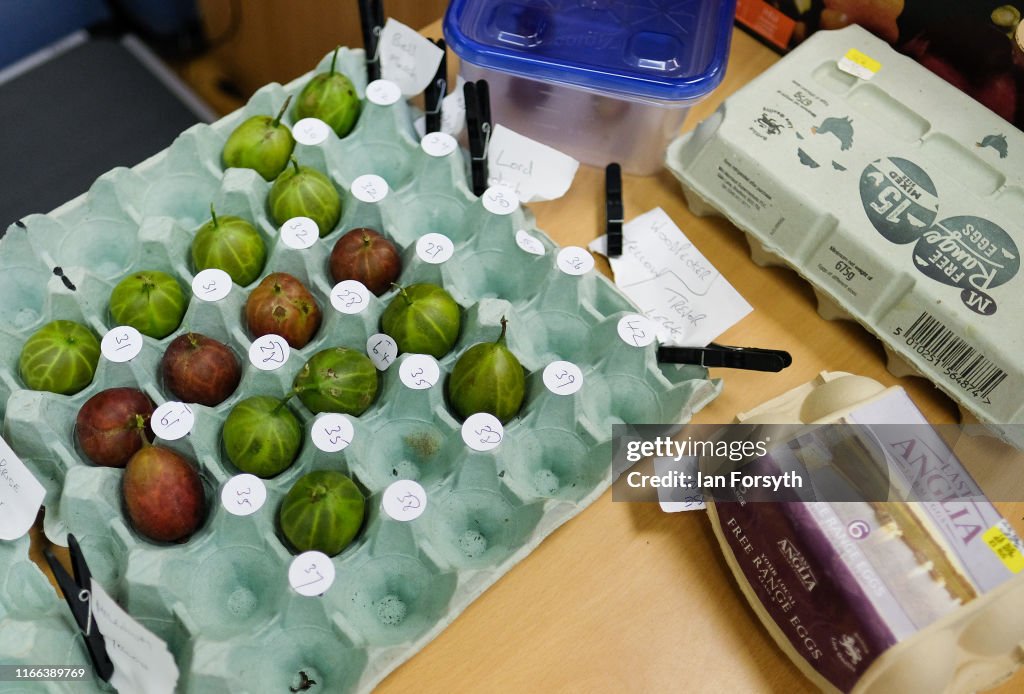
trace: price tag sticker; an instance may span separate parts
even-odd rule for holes
[[[497,215],[507,215],[516,211],[519,207],[519,200],[515,191],[507,186],[495,185],[486,189],[481,198],[485,209],[490,212]]]
[[[583,384],[583,374],[578,366],[568,361],[556,361],[549,364],[544,370],[542,379],[548,390],[557,395],[570,395],[579,391]]]
[[[504,433],[502,424],[496,417],[488,413],[476,413],[467,418],[462,427],[462,437],[467,446],[476,451],[490,451],[499,445],[503,439]]]
[[[313,219],[306,217],[295,217],[286,221],[280,228],[280,238],[287,247],[298,250],[309,249],[319,238],[319,232],[317,224]]]
[[[338,413],[327,413],[319,416],[313,423],[311,431],[311,437],[315,446],[320,450],[329,453],[340,452],[350,445],[354,437],[354,427],[352,422],[346,415]]]
[[[331,586],[335,579],[335,567],[328,556],[318,551],[309,551],[296,556],[289,567],[288,576],[289,583],[292,589],[299,594],[306,597],[313,597],[323,595]]]
[[[389,191],[389,187],[387,181],[383,178],[374,174],[366,174],[358,177],[353,181],[351,190],[354,196],[360,201],[368,203],[376,203],[382,201],[387,195]]]
[[[564,273],[570,275],[577,276],[585,274],[593,269],[595,265],[593,257],[588,250],[577,246],[567,246],[559,251],[556,262],[559,269]]]
[[[544,255],[546,251],[545,247],[541,241],[520,228],[516,233],[515,239],[518,246],[525,252],[540,256]]]
[[[290,355],[290,347],[285,339],[275,334],[267,334],[256,339],[251,345],[248,352],[250,362],[257,368],[264,371],[272,371],[278,369],[286,363]]]
[[[419,354],[410,354],[402,362],[399,369],[400,379],[405,386],[411,389],[420,390],[427,389],[435,385],[440,380],[440,368],[438,362],[431,355]]]
[[[342,314],[359,314],[368,307],[370,294],[367,288],[360,282],[356,280],[343,280],[332,288],[330,297],[332,306]]]
[[[106,333],[101,341],[101,353],[107,360],[117,363],[127,362],[137,356],[141,351],[144,343],[141,333],[135,328],[128,326],[117,326]]]
[[[637,347],[645,347],[651,344],[656,336],[656,326],[644,316],[639,314],[629,314],[621,318],[617,325],[617,331],[619,336],[626,344]]]
[[[186,404],[178,401],[168,401],[157,407],[153,412],[150,423],[156,437],[169,441],[178,440],[189,434],[193,427],[195,419],[193,410]]]
[[[45,489],[5,441],[0,437],[0,540],[11,541],[21,538],[28,533],[34,523],[45,496]]]
[[[398,480],[387,487],[382,498],[382,506],[386,514],[395,520],[405,522],[414,520],[422,515],[427,505],[427,498],[425,490],[420,484],[412,480]]]
[[[295,141],[301,144],[313,146],[320,144],[326,140],[331,132],[331,128],[325,122],[318,118],[310,117],[306,117],[296,122],[292,128],[292,133]]]
[[[1024,541],[1017,534],[1007,520],[1004,519],[983,534],[983,540],[1010,571],[1015,574],[1024,571]]]
[[[378,79],[368,84],[365,93],[368,100],[372,103],[379,106],[389,106],[398,102],[402,96],[401,88],[395,83],[391,81],[382,79]]]
[[[870,80],[881,70],[881,63],[867,55],[856,49],[851,49],[837,62],[837,67],[842,71],[864,80]]]
[[[421,139],[421,149],[430,156],[439,158],[444,157],[454,152],[458,149],[458,144],[454,137],[444,132],[434,132],[426,135]]]
[[[451,258],[454,252],[454,245],[450,238],[442,234],[436,233],[426,233],[417,240],[416,247],[417,255],[424,261],[431,264],[440,264],[445,262]]]
[[[195,275],[192,281],[192,290],[195,297],[205,302],[216,302],[228,297],[232,287],[232,280],[226,271],[215,268],[210,268],[201,271]]]
[[[394,339],[387,335],[382,333],[372,335],[367,341],[366,347],[367,354],[378,370],[383,371],[387,370],[398,356],[398,347]]]
[[[229,513],[239,516],[248,516],[259,510],[265,503],[267,496],[267,491],[264,482],[257,476],[247,473],[234,476],[227,481],[222,489],[221,496],[221,501],[224,507]]]

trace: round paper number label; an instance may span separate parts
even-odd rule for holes
[[[180,439],[190,433],[194,424],[194,412],[187,404],[176,401],[169,401],[157,407],[152,414],[150,423],[154,434],[158,438],[170,441]]]
[[[421,141],[421,149],[427,154],[433,157],[443,157],[448,155],[457,150],[458,146],[457,141],[451,135],[441,132],[433,132],[424,136]]]
[[[347,416],[337,413],[327,413],[320,416],[314,421],[311,431],[311,437],[316,447],[322,451],[332,453],[341,451],[351,444],[354,437],[354,428],[352,422]]]
[[[394,339],[387,335],[382,333],[372,335],[367,341],[366,346],[367,354],[378,370],[383,371],[387,370],[394,361],[398,354],[398,347]]]
[[[506,186],[492,186],[486,189],[482,197],[483,205],[485,209],[494,214],[499,215],[507,215],[512,213],[518,209],[519,203],[517,196],[514,190]]]
[[[427,503],[426,492],[422,486],[413,480],[398,480],[387,487],[382,498],[383,509],[387,515],[396,520],[405,522],[414,520],[424,513]]]
[[[402,362],[399,369],[400,378],[404,385],[412,389],[420,390],[427,389],[435,385],[440,380],[440,370],[438,362],[431,355],[419,354],[413,354],[407,356]]]
[[[208,302],[220,301],[228,296],[232,287],[232,280],[226,271],[215,268],[210,268],[201,271],[194,276],[192,283],[193,294],[199,299]]]
[[[138,330],[129,326],[118,326],[108,331],[101,340],[101,352],[105,358],[112,362],[121,363],[131,360],[141,352],[144,343],[142,336]]]
[[[504,434],[501,422],[494,416],[488,413],[476,413],[467,418],[462,427],[461,431],[464,442],[471,448],[478,451],[488,451],[493,449],[501,443]]]
[[[451,258],[454,252],[454,245],[450,238],[442,234],[436,233],[427,233],[418,239],[416,245],[416,251],[418,256],[427,263],[434,264],[440,264],[445,262]]]
[[[358,177],[353,181],[351,190],[354,196],[357,200],[368,203],[375,203],[379,202],[385,198],[390,190],[387,181],[383,178],[374,174],[366,174]]]
[[[557,258],[557,266],[563,272],[569,275],[579,276],[585,274],[594,268],[595,265],[593,257],[586,249],[576,246],[568,246],[559,251]]]
[[[288,578],[290,586],[299,594],[308,597],[323,595],[331,586],[335,579],[335,568],[329,557],[319,551],[309,551],[296,556],[289,567]]]
[[[546,251],[544,246],[540,240],[529,234],[524,230],[518,230],[515,237],[517,245],[523,250],[529,253],[540,256],[544,255]]]
[[[369,291],[362,283],[356,280],[343,280],[333,287],[330,297],[332,306],[342,314],[357,314],[366,309],[369,303]]]
[[[295,217],[286,221],[280,228],[280,236],[282,241],[287,247],[298,250],[303,250],[311,247],[319,237],[319,231],[316,223],[313,219],[306,217]]]
[[[267,495],[265,484],[259,477],[247,473],[232,477],[225,484],[221,493],[222,504],[229,513],[239,516],[248,516],[259,510],[265,502]]]
[[[371,103],[381,106],[388,106],[398,102],[401,98],[402,94],[399,86],[393,82],[387,80],[379,79],[368,84],[366,90],[366,97]]]
[[[644,316],[639,314],[630,314],[621,318],[617,325],[617,331],[619,336],[626,344],[637,347],[645,347],[653,342],[656,336],[656,332],[654,324]]]
[[[331,131],[330,127],[325,122],[318,118],[308,117],[300,120],[295,123],[292,129],[292,133],[296,142],[305,145],[317,145],[325,141],[328,137]]]
[[[278,369],[286,363],[290,354],[290,347],[285,339],[275,334],[268,334],[257,338],[251,345],[248,352],[250,362],[257,368],[264,371],[272,371]]]
[[[583,383],[583,375],[579,367],[569,361],[557,361],[550,363],[543,371],[543,381],[548,390],[557,395],[570,395],[579,391]]]

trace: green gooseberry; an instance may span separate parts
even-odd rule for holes
[[[361,104],[352,81],[345,75],[336,71],[336,64],[339,47],[334,50],[329,72],[318,74],[310,80],[300,93],[293,114],[296,121],[308,117],[318,118],[326,123],[334,130],[338,137],[345,137],[353,128],[360,114]]]
[[[280,526],[284,535],[295,549],[301,552],[316,550],[330,556],[337,555],[353,541],[362,526],[365,514],[365,499],[356,484],[347,476],[334,470],[321,470],[308,473],[296,481],[283,500],[279,513]]]
[[[99,339],[89,328],[76,322],[67,320],[55,320],[43,326],[26,341],[19,358],[19,371],[24,384],[31,389],[69,395],[75,394],[90,384],[94,376],[101,352]]]
[[[191,248],[193,268],[195,272],[211,268],[220,269],[227,273],[236,284],[246,286],[258,278],[263,269],[267,255],[265,243],[257,230],[247,221],[239,217],[232,216],[218,217],[211,204],[211,219],[200,228],[194,237]]]
[[[293,388],[303,404],[313,413],[328,412],[344,413],[354,416],[362,414],[375,400],[378,388],[378,372],[370,359],[361,352],[343,347],[335,347],[323,350],[314,355],[300,370],[294,379]]]
[[[288,168],[277,177],[268,195],[268,205],[271,217],[278,227],[293,217],[308,217],[316,223],[321,237],[327,236],[339,222],[342,212],[342,204],[341,197],[333,183],[323,174],[313,168],[301,166],[292,158],[292,168]]]
[[[227,139],[222,154],[224,167],[247,168],[253,169],[269,182],[275,179],[285,168],[294,150],[295,141],[290,130],[281,120],[291,100],[290,95],[275,118],[263,115],[250,117],[238,126]]]
[[[177,280],[169,274],[154,270],[146,270],[133,273],[119,282],[112,292],[109,305],[111,316],[118,325],[127,325],[133,327],[143,334],[158,339],[165,337],[178,328],[185,314],[188,304],[188,299]]]
[[[303,440],[303,428],[297,417],[281,400],[267,396],[254,396],[241,401],[233,407],[223,426],[222,437],[225,451],[229,459],[240,471],[266,478],[273,477],[290,467],[297,458]]]
[[[504,424],[514,417],[520,410],[525,396],[525,373],[521,364],[505,343],[507,321],[502,317],[500,334],[496,342],[475,344],[460,356],[453,369],[448,382],[449,401],[463,419],[480,412],[490,413]]]
[[[440,286],[424,283],[401,288],[381,315],[381,330],[395,340],[401,352],[428,354],[439,359],[450,351],[458,338],[461,324],[460,308],[450,294]]]

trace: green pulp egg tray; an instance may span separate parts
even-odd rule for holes
[[[132,169],[118,168],[100,177],[87,193],[47,215],[31,215],[8,229],[0,244],[0,356],[0,401],[4,408],[4,437],[46,488],[44,530],[50,541],[66,546],[68,532],[77,536],[96,580],[140,623],[166,641],[180,671],[179,692],[287,692],[305,676],[318,682],[311,691],[367,691],[432,639],[470,603],[552,532],[602,494],[611,482],[612,424],[683,422],[721,390],[702,367],[658,364],[655,344],[635,345],[620,337],[619,322],[637,309],[593,268],[578,275],[560,270],[560,250],[516,203],[496,214],[466,186],[466,152],[428,153],[413,130],[413,112],[402,98],[386,106],[367,100],[363,52],[342,49],[337,62],[363,99],[360,120],[348,137],[295,147],[297,161],[327,174],[343,194],[343,219],[332,233],[304,250],[287,246],[265,211],[269,185],[254,170],[223,168],[220,153],[231,131],[248,116],[272,114],[314,74],[260,89],[244,108],[213,124],[189,128],[167,149]],[[232,515],[221,501],[223,486],[239,473],[222,453],[221,425],[236,402],[253,395],[283,396],[305,360],[326,347],[343,346],[366,351],[393,290],[379,298],[369,294],[363,312],[347,314],[332,308],[328,254],[347,229],[364,226],[380,229],[403,253],[402,285],[427,282],[443,285],[463,308],[462,330],[456,347],[438,363],[440,374],[433,388],[407,388],[400,375],[405,353],[381,373],[377,400],[352,425],[351,444],[341,452],[326,452],[310,442],[315,416],[293,400],[307,436],[296,464],[265,483],[266,501],[252,516]],[[286,271],[301,280],[316,297],[325,317],[314,339],[275,370],[260,370],[245,358],[252,343],[242,312],[250,287],[233,286],[219,302],[192,297],[180,329],[161,341],[145,337],[138,356],[119,364],[102,357],[91,385],[71,396],[26,390],[16,363],[24,341],[45,322],[58,318],[78,321],[102,336],[115,326],[107,310],[111,290],[122,277],[141,269],[162,270],[191,286],[190,244],[195,231],[208,219],[211,202],[219,215],[243,216],[257,227],[270,250],[264,272]],[[197,463],[206,488],[209,513],[201,529],[183,544],[157,545],[133,531],[122,509],[120,469],[92,466],[75,447],[76,412],[89,397],[112,386],[137,386],[158,405],[174,399],[157,377],[160,358],[171,339],[190,329],[232,346],[243,364],[242,383],[230,398],[214,409],[193,404],[194,424],[188,436],[162,443]],[[294,558],[276,523],[282,498],[303,473],[339,469],[357,481],[367,499],[367,516],[357,539],[331,561],[336,578],[323,593],[308,598],[290,587],[288,573]],[[0,663],[88,664],[83,643],[68,612],[27,557],[27,540],[0,545]],[[473,450],[463,441],[462,424],[446,403],[444,380],[465,348],[498,337],[502,318],[509,320],[508,345],[527,370],[526,400],[519,414],[505,425],[501,442],[490,450]],[[397,480],[415,480],[427,494],[423,514],[402,522],[384,512],[384,491]],[[573,395],[559,395],[544,384],[544,369],[556,360],[575,363],[583,384]],[[448,237],[453,255],[443,263],[428,262],[416,245],[429,232]],[[385,179],[388,193],[372,203],[352,193],[353,180],[368,173]],[[0,691],[82,691],[82,683],[0,683]],[[92,681],[85,690],[108,687]],[[328,55],[315,72],[328,69]]]

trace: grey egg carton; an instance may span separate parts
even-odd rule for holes
[[[86,194],[45,215],[31,215],[8,229],[0,245],[0,286],[9,298],[0,308],[0,390],[5,438],[46,487],[45,533],[60,545],[74,532],[98,581],[140,622],[167,642],[181,672],[180,691],[282,692],[299,683],[301,671],[319,683],[312,691],[367,691],[444,629],[462,610],[551,533],[601,495],[611,482],[612,424],[684,422],[721,390],[702,367],[658,364],[655,345],[637,349],[618,338],[617,321],[637,309],[599,272],[573,277],[555,268],[556,247],[524,208],[505,216],[489,213],[467,187],[465,151],[432,158],[420,148],[406,102],[377,106],[366,101],[354,132],[316,146],[296,145],[297,161],[327,173],[343,193],[344,213],[335,231],[305,251],[284,246],[266,212],[267,182],[252,170],[223,169],[219,155],[229,132],[251,115],[273,114],[311,78],[312,72],[284,86],[273,84],[260,89],[245,107],[215,123],[187,129],[168,149],[133,168],[117,168],[100,177]],[[364,351],[393,292],[378,299],[357,316],[333,310],[327,256],[344,231],[361,225],[380,228],[402,250],[402,284],[433,282],[444,286],[464,310],[457,346],[439,362],[443,380],[428,390],[409,390],[399,380],[399,360],[381,375],[377,401],[354,422],[355,438],[342,453],[324,453],[308,440],[314,416],[295,400],[291,403],[308,434],[296,464],[267,483],[265,507],[250,517],[231,516],[219,502],[222,485],[238,472],[221,452],[220,429],[233,404],[252,395],[284,396],[301,364],[322,348],[344,346]],[[141,354],[125,364],[101,360],[91,386],[72,396],[25,390],[16,363],[23,341],[49,319],[77,320],[101,335],[114,326],[106,307],[112,288],[124,275],[144,268],[169,272],[187,291],[193,277],[189,249],[193,233],[207,220],[211,201],[219,216],[238,215],[254,223],[270,249],[265,270],[292,273],[311,289],[325,316],[315,338],[275,371],[259,371],[245,359],[251,342],[242,313],[249,287],[233,286],[227,298],[212,304],[192,297],[180,329],[161,341],[146,336]],[[210,515],[185,544],[156,545],[133,532],[122,509],[119,469],[94,467],[77,451],[73,425],[78,408],[95,393],[114,386],[139,387],[158,404],[174,399],[156,377],[162,353],[172,338],[190,329],[231,345],[244,367],[236,394],[215,408],[193,405],[195,424],[189,436],[164,444],[196,462],[206,487]],[[322,597],[302,597],[289,587],[286,574],[293,556],[277,528],[277,508],[292,484],[307,471],[340,470],[355,478],[367,497],[367,519],[355,542],[332,560],[338,577]],[[527,400],[497,448],[482,453],[466,448],[445,399],[443,379],[467,346],[497,338],[503,316],[509,320],[508,344],[527,370]],[[15,650],[0,637],[0,661],[65,663],[70,642],[84,653],[53,595],[53,606],[37,612],[62,638],[36,639],[30,652]],[[427,510],[413,522],[397,522],[382,512],[381,493],[397,479],[415,479],[427,490]],[[584,387],[574,396],[554,396],[541,382],[542,369],[553,360],[572,360],[583,372]],[[439,266],[417,257],[414,242],[426,232],[442,232],[455,243],[454,257]],[[370,172],[386,179],[392,192],[378,204],[360,202],[349,192],[353,178]],[[341,50],[338,62],[363,97],[365,86],[362,51]],[[542,242],[544,255],[525,253],[514,240],[521,228]],[[0,616],[14,597],[0,590]]]

